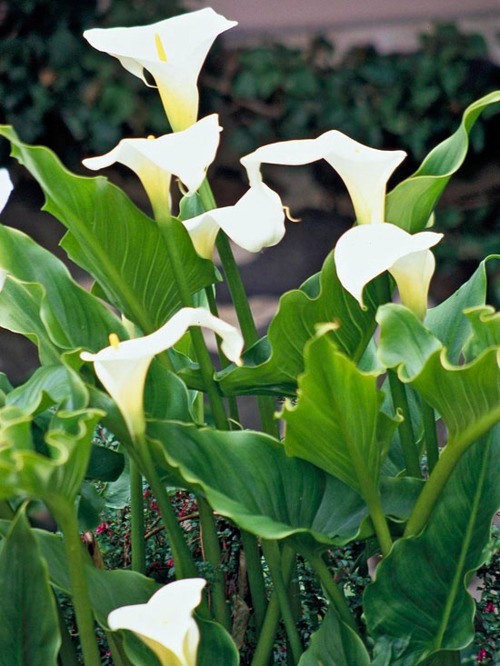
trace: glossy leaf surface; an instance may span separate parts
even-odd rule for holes
[[[33,535],[23,509],[21,509],[8,530],[0,554],[0,593],[2,600],[0,607],[0,666],[55,666],[60,643],[59,628],[54,596],[50,587],[47,566],[41,555],[39,545]]]
[[[425,227],[443,191],[454,173],[460,168],[467,154],[469,143],[469,134],[478,118],[484,110],[500,101],[500,91],[495,91],[474,102],[464,111],[461,124],[454,134],[434,148],[427,156],[417,171],[411,176],[395,187],[386,197],[385,219],[412,233],[420,231]]]
[[[424,532],[417,537],[399,540],[378,568],[375,582],[367,588],[364,599],[365,613],[370,634],[376,639],[378,657],[374,663],[395,666],[416,666],[436,650],[460,650],[474,638],[473,618],[475,607],[474,601],[466,589],[472,573],[483,561],[483,550],[489,538],[490,521],[500,502],[500,487],[498,483],[500,468],[500,425],[487,438],[471,447],[462,458],[444,489]]]
[[[138,209],[122,191],[102,177],[92,178],[77,176],[66,170],[52,152],[43,147],[33,147],[23,143],[9,126],[1,126],[0,134],[11,142],[13,156],[30,171],[42,188],[46,197],[45,209],[56,217],[69,229],[61,244],[72,259],[97,279],[111,303],[146,332],[150,332],[159,327],[180,304],[164,241],[156,223]],[[181,222],[174,222],[173,227],[178,251],[191,291],[195,292],[216,280],[212,263],[200,258],[194,250],[188,234]]]

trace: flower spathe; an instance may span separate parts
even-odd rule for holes
[[[427,305],[427,298],[430,281],[434,271],[435,263],[434,257],[430,249],[440,241],[444,234],[425,231],[413,235],[390,223],[362,225],[354,227],[343,234],[335,246],[335,261],[338,278],[345,289],[363,306],[362,292],[366,284],[387,270],[392,274],[397,284],[402,303],[411,309],[421,320],[425,316]]]
[[[236,328],[217,318],[203,308],[183,308],[161,327],[156,331],[148,335],[120,342],[111,338],[111,344],[97,353],[81,352],[82,360],[93,362],[96,374],[120,410],[132,436],[140,436],[144,433],[145,425],[143,406],[144,387],[148,370],[154,356],[174,346],[191,326],[202,326],[210,329],[222,338],[221,348],[228,359],[240,366],[243,346],[242,336]]]
[[[357,222],[363,224],[384,221],[384,204],[387,182],[394,170],[406,156],[405,151],[384,151],[365,146],[336,130],[331,130],[314,139],[284,141],[263,146],[242,158],[241,162],[246,168],[251,186],[258,186],[262,179],[260,168],[262,163],[281,165],[302,165],[325,159],[341,176],[350,194],[354,208]]]
[[[13,189],[13,185],[8,172],[7,169],[2,168],[0,171],[0,214],[7,203],[8,200]],[[0,268],[0,291],[3,289],[7,275],[7,271]]]
[[[166,113],[173,131],[183,130],[196,122],[198,113],[199,99],[197,84],[199,73],[209,50],[217,36],[238,23],[228,20],[209,7],[200,10],[163,20],[150,25],[124,28],[91,29],[84,32],[84,37],[96,49],[107,53],[117,58],[124,68],[147,83],[144,73],[144,69],[155,79]]]
[[[103,155],[83,160],[83,164],[92,171],[107,167],[117,162],[123,164],[135,172],[140,179],[147,193],[156,216],[168,214],[170,206],[170,190],[171,176],[176,175],[188,189],[188,194],[193,193],[198,189],[205,178],[208,167],[214,161],[219,143],[221,129],[217,114],[211,114],[183,131],[154,138],[122,139],[115,148]]]
[[[13,185],[8,172],[7,169],[2,168],[0,171],[0,212],[3,210],[8,200],[13,189]]]
[[[257,187],[251,187],[234,205],[214,209],[190,219],[182,221],[189,233],[195,248],[201,257],[212,259],[215,240],[220,227],[239,246],[251,252],[258,252],[265,247],[269,247],[276,244],[282,239],[285,232],[283,207],[280,196],[263,183]]]
[[[196,666],[200,633],[196,622],[193,617],[193,611],[199,604],[206,581],[200,577],[175,581],[163,587],[152,596],[147,604],[130,605],[115,609],[108,616],[108,624],[111,630],[126,629],[134,632],[154,652],[162,666]]]

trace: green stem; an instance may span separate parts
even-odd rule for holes
[[[246,562],[248,581],[257,630],[259,633],[263,625],[267,607],[265,584],[263,575],[259,545],[256,537],[252,534],[244,530],[240,530],[240,535]]]
[[[167,493],[154,465],[146,438],[143,436],[134,440],[136,454],[143,473],[150,486],[157,501],[173,555],[177,579],[197,577],[198,573],[190,550],[185,540],[183,531],[179,524]]]
[[[259,339],[253,316],[242,280],[227,236],[221,229],[217,236],[216,244],[220,259],[244,340],[246,348],[250,347]],[[275,408],[273,398],[258,395],[257,400],[262,424],[264,432],[279,438],[279,429],[278,424],[274,417]],[[207,210],[215,208],[216,204],[209,184],[206,179],[199,188],[199,193],[203,207]]]
[[[86,566],[84,556],[84,551],[73,506],[64,506],[51,504],[49,507],[55,518],[63,534],[70,577],[72,599],[75,613],[81,647],[85,666],[99,666],[100,662],[99,652],[96,640],[94,619],[85,577]]]
[[[228,426],[222,397],[213,376],[214,372],[209,353],[204,340],[202,332],[199,327],[192,327],[190,331],[192,341],[203,382],[209,398],[216,427],[221,430],[227,430]],[[184,271],[181,259],[172,241],[173,235],[171,229],[173,222],[171,217],[156,219],[162,232],[179,293],[181,301],[184,307],[193,307],[193,299]]]
[[[363,490],[363,497],[367,503],[376,536],[383,556],[387,556],[391,549],[392,545],[392,539],[385,514],[382,507],[379,492],[370,482]]]
[[[351,611],[347,603],[342,590],[337,585],[322,556],[317,554],[312,551],[303,552],[315,570],[330,600],[344,623],[359,634],[359,628]]]
[[[303,649],[300,638],[290,605],[287,588],[283,575],[281,557],[279,547],[276,541],[262,540],[262,546],[265,557],[268,564],[272,579],[274,588],[278,598],[280,610],[284,623],[292,654],[294,663],[298,665]]]
[[[426,449],[429,474],[433,471],[439,459],[439,446],[436,429],[435,414],[434,409],[429,404],[422,400],[422,411],[425,436]]]
[[[271,657],[276,634],[280,619],[280,605],[277,593],[273,589],[267,608],[264,621],[251,664],[251,666],[267,666]],[[290,548],[284,548],[282,559],[282,573],[285,584],[287,585],[291,577],[295,561],[295,554]]]
[[[454,443],[450,441],[443,451],[432,473],[423,488],[419,496],[408,521],[404,534],[405,537],[411,536],[419,534],[426,524],[434,508],[435,503],[439,498],[450,476],[461,457],[470,444],[470,442]]]
[[[213,566],[214,578],[211,589],[214,614],[216,620],[230,632],[231,630],[231,619],[228,604],[226,603],[224,574],[221,569],[221,552],[219,544],[215,520],[212,509],[206,500],[202,496],[196,496],[200,520],[201,534],[205,559]]]
[[[79,666],[79,662],[75,645],[69,633],[61,608],[56,598],[56,604],[61,641],[61,645],[59,650],[58,657],[61,666]]]
[[[240,418],[236,396],[228,396],[227,398],[229,410],[229,415],[232,421],[235,425],[240,423]],[[217,317],[219,317],[218,309],[213,288],[208,286],[205,291],[211,314]],[[217,344],[218,352],[221,368],[228,367],[229,363],[222,350],[220,339],[217,336]]]
[[[142,475],[134,461],[130,459],[129,468],[131,508],[131,536],[132,558],[132,570],[144,574],[146,569],[145,554],[145,545],[144,534],[145,530],[143,496],[143,479]]]
[[[398,426],[399,435],[407,472],[411,477],[421,478],[421,471],[418,451],[412,426],[411,417],[405,385],[399,379],[396,372],[392,369],[388,369],[387,373],[393,400],[394,407],[399,409],[402,413],[404,419]]]

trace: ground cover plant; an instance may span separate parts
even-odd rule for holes
[[[118,59],[127,71],[158,92],[171,130],[159,137],[123,138],[109,153],[84,159],[84,167],[98,171],[119,161],[140,178],[151,204],[151,216],[139,210],[124,193],[105,178],[74,175],[47,148],[26,144],[11,125],[0,128],[14,158],[34,176],[46,196],[45,208],[67,228],[61,247],[95,279],[91,291],[79,287],[59,260],[16,229],[0,226],[0,325],[27,337],[38,347],[40,366],[26,383],[14,389],[3,375],[0,414],[0,589],[2,594],[0,654],[6,664],[218,665],[279,663],[277,644],[292,664],[403,666],[460,664],[474,638],[475,603],[467,587],[488,556],[491,520],[499,504],[500,316],[486,301],[489,272],[499,255],[483,258],[471,278],[446,300],[429,310],[426,299],[436,263],[431,249],[447,240],[433,224],[433,211],[445,187],[465,159],[473,126],[500,102],[500,91],[491,92],[466,107],[456,131],[434,148],[416,171],[387,192],[387,182],[406,157],[402,150],[384,151],[363,145],[333,127],[320,135],[263,145],[240,159],[248,177],[248,191],[233,205],[218,208],[209,185],[209,168],[216,158],[221,128],[217,114],[199,117],[198,75],[213,40],[235,24],[208,8],[146,26],[86,30],[89,45]],[[266,336],[259,340],[229,240],[253,253],[281,242],[293,213],[263,178],[263,165],[295,166],[325,160],[342,178],[354,206],[354,224],[326,254],[322,270],[282,297]],[[115,547],[103,511],[123,507],[125,557],[113,561]],[[239,322],[238,329],[217,316],[217,284],[227,281]],[[240,396],[255,396],[261,419],[261,431],[246,429],[237,409]],[[365,561],[364,575],[344,577],[343,549]],[[57,531],[33,528],[33,510],[49,512]],[[217,335],[219,359],[214,365],[200,327]],[[0,208],[4,206],[13,187],[7,170],[0,171]],[[68,603],[76,621],[76,636],[68,617]],[[151,540],[161,533],[163,543],[151,549]],[[216,249],[223,268],[213,264]]]

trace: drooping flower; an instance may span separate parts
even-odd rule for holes
[[[237,329],[214,316],[203,308],[183,308],[178,312],[165,324],[152,334],[120,342],[112,333],[109,346],[96,353],[82,352],[81,357],[84,361],[93,361],[96,374],[120,410],[130,432],[134,437],[144,434],[145,424],[143,402],[144,387],[148,370],[154,356],[175,345],[191,326],[203,326],[212,330],[222,338],[221,347],[227,358],[237,364],[241,364],[241,354],[243,347],[243,338]]]
[[[185,129],[196,122],[198,113],[199,99],[197,84],[199,73],[209,50],[217,36],[238,23],[228,20],[210,8],[206,8],[151,24],[151,25],[126,28],[91,29],[84,32],[84,37],[95,48],[116,57],[127,70],[147,83],[144,73],[145,69],[155,80],[168,118],[173,130],[178,131]]]
[[[396,281],[402,303],[411,309],[422,320],[426,314],[428,289],[435,267],[435,259],[429,248],[437,244],[444,234],[425,231],[413,235],[390,223],[379,224],[355,226],[343,234],[335,246],[335,261],[338,277],[344,288],[363,306],[362,292],[366,284],[386,270],[390,272]]]
[[[2,211],[6,204],[8,200],[13,189],[13,185],[8,172],[7,169],[2,168],[0,171],[0,212]]]
[[[302,165],[325,159],[341,176],[350,194],[354,208],[357,222],[363,224],[384,221],[384,202],[387,180],[406,155],[405,151],[386,151],[370,148],[356,141],[336,130],[331,130],[314,139],[286,141],[265,145],[242,158],[241,162],[246,168],[251,186],[257,187],[262,183],[261,164],[266,163],[280,165]]]
[[[215,158],[219,142],[221,128],[216,113],[204,118],[185,130],[155,138],[122,139],[114,149],[104,155],[83,160],[83,164],[89,169],[96,170],[107,167],[117,162],[125,165],[134,171],[140,179],[149,197],[156,217],[169,214],[170,204],[170,187],[172,174],[177,176],[188,189],[188,193],[194,193],[204,180],[209,166]]]
[[[283,205],[279,196],[262,182],[259,187],[250,187],[244,195],[234,205],[214,209],[182,222],[189,232],[195,248],[200,256],[207,258],[212,258],[215,240],[220,227],[239,246],[251,252],[258,252],[264,247],[269,247],[278,243],[285,233]]]
[[[206,580],[198,578],[175,581],[163,587],[152,596],[147,604],[130,605],[113,610],[108,616],[108,624],[111,630],[126,629],[132,631],[154,652],[162,666],[197,666],[197,653],[200,637],[199,630],[192,611],[199,605]]]

